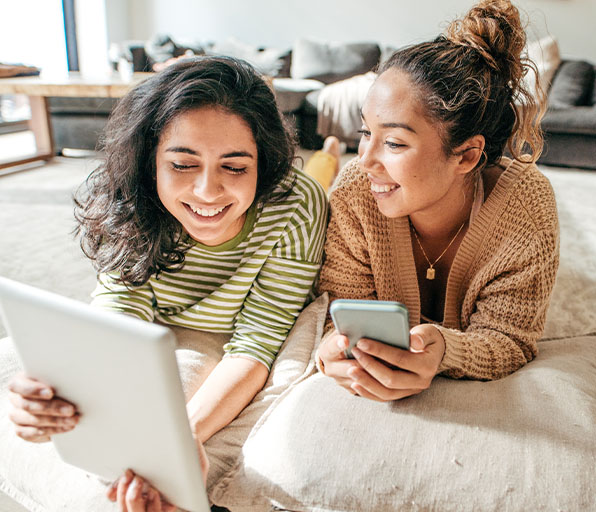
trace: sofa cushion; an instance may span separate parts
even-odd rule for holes
[[[549,109],[542,120],[541,125],[542,130],[551,133],[578,134],[596,136],[596,105],[594,106],[581,106],[553,109]]]
[[[304,114],[317,116],[318,99],[321,93],[321,90],[317,90],[308,93],[305,98],[303,104],[302,108]]]
[[[296,41],[293,48],[291,68],[291,77],[296,78],[309,78],[319,80],[328,84],[355,75],[365,73],[378,65],[380,54],[380,49],[377,43],[343,43],[318,41],[313,39],[301,38]]]
[[[379,403],[351,395],[328,377],[316,374],[295,386],[284,399],[270,408],[246,441],[241,463],[211,491],[216,502],[236,512],[279,510],[342,511],[387,510],[496,511],[559,510],[587,510],[592,506],[596,488],[593,466],[596,455],[596,397],[594,393],[596,348],[596,336],[543,342],[540,357],[512,375],[494,382],[457,381],[439,377],[428,390],[417,396],[390,403]]]
[[[591,101],[595,77],[595,71],[593,65],[584,61],[573,60],[571,61],[565,61],[560,65],[554,78],[552,84],[548,97],[548,104],[550,108],[565,108],[573,106],[582,106],[589,105]]]

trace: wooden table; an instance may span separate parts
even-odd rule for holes
[[[13,160],[2,159],[0,154],[0,169],[42,160],[47,161],[54,157],[53,148],[52,130],[47,98],[56,96],[69,97],[87,97],[118,98],[123,96],[133,87],[154,73],[134,73],[130,81],[124,81],[117,72],[112,75],[93,77],[84,76],[77,72],[71,72],[60,77],[44,77],[43,73],[39,76],[30,77],[4,78],[0,79],[0,94],[23,94],[29,97],[31,112],[30,128],[34,134],[36,146],[36,153],[29,155],[25,155]]]

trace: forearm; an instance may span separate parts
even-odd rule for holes
[[[502,378],[516,371],[534,358],[538,353],[537,341],[538,333],[525,333],[516,340],[505,333],[490,329],[476,330],[465,332],[438,327],[445,339],[446,349],[439,371],[444,375],[454,378],[466,378],[478,380],[494,380]]]
[[[187,404],[187,410],[193,431],[202,442],[206,441],[213,435],[231,422],[245,408],[264,385],[268,376],[268,369],[258,361],[242,357],[225,357],[215,368],[203,384]]]

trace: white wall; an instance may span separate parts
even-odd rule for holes
[[[100,77],[105,75],[110,72],[108,56],[108,41],[107,16],[105,0],[75,0],[75,12],[79,69],[83,75]]]
[[[223,40],[230,36],[255,45],[289,48],[296,38],[307,35],[327,40],[346,41],[373,41],[398,46],[432,38],[445,28],[446,22],[463,13],[474,4],[474,0],[127,0],[130,14],[128,39],[145,40],[158,33],[171,35],[174,39],[203,42]],[[558,39],[562,55],[596,61],[596,0],[517,0],[516,4],[531,16],[533,26],[529,30],[530,38],[549,32]]]
[[[49,75],[66,73],[68,69],[63,17],[61,0],[23,0],[15,1],[1,0],[0,13],[0,62],[11,63],[21,63],[40,67],[45,75]]]

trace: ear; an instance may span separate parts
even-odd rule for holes
[[[481,135],[476,135],[471,137],[453,151],[456,159],[457,173],[460,174],[466,174],[474,170],[480,161],[481,161],[485,145],[485,138]]]

